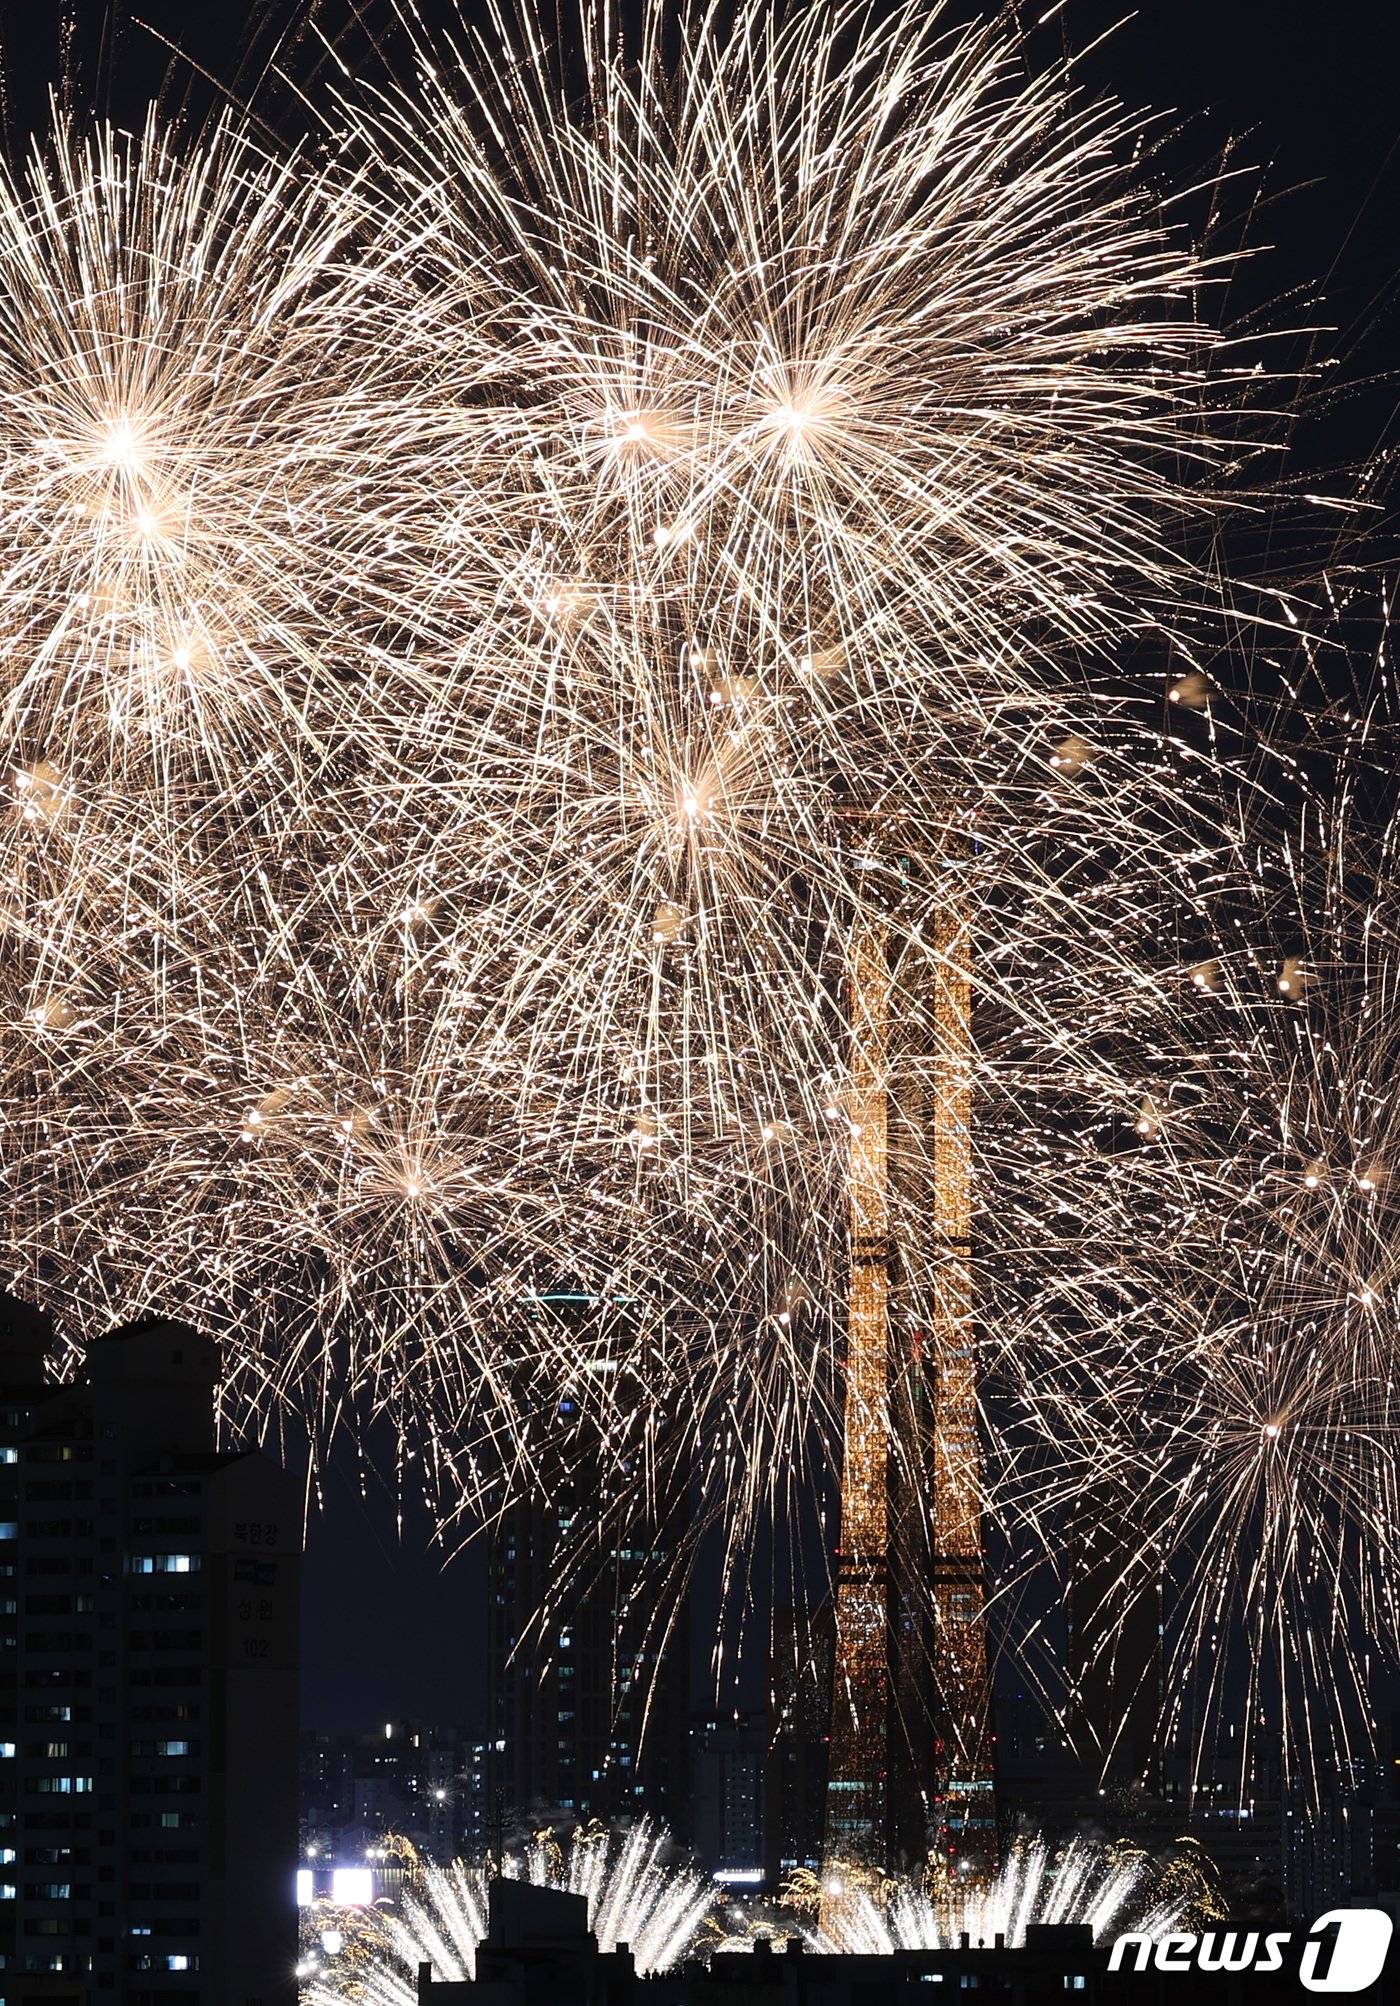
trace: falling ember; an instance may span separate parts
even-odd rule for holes
[[[38,1030],[48,1032],[65,1030],[72,1026],[77,1016],[77,1010],[70,999],[61,995],[52,995],[32,1007],[29,1013],[29,1021]]]
[[[799,658],[799,665],[803,674],[819,681],[827,681],[837,676],[846,668],[848,661],[847,651],[838,645],[813,649]]]
[[[675,522],[659,524],[653,530],[651,540],[656,549],[665,549],[689,543],[695,535],[695,524],[688,520],[682,519]]]
[[[1200,711],[1208,708],[1212,693],[1209,679],[1200,671],[1192,670],[1174,682],[1169,688],[1167,694],[1168,702],[1184,710]]]
[[[1152,1098],[1148,1097],[1143,1100],[1134,1125],[1137,1134],[1145,1140],[1155,1140],[1162,1132],[1162,1116],[1157,1104]]]
[[[1072,736],[1062,741],[1050,757],[1050,764],[1062,778],[1076,778],[1092,762],[1093,750],[1086,740],[1077,736]]]
[[[18,769],[13,776],[17,811],[23,822],[52,824],[61,821],[72,806],[73,797],[71,788],[57,768],[46,761],[39,761],[32,766]]]

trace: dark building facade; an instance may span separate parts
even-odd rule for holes
[[[676,1592],[687,1518],[683,1479],[670,1484],[662,1466],[641,1486],[638,1459],[650,1452],[649,1424],[657,1417],[629,1410],[627,1388],[617,1382],[604,1321],[589,1298],[541,1296],[526,1314],[562,1323],[578,1347],[578,1385],[552,1392],[541,1418],[542,1461],[532,1489],[508,1503],[490,1531],[487,1572],[487,1753],[485,1780],[489,1824],[507,1837],[524,1826],[602,1819],[626,1825],[645,1814],[660,1818],[680,1840],[690,1838],[690,1651],[687,1600]]]
[[[782,1606],[774,1614],[770,1670],[770,1745],[765,1787],[766,1881],[776,1891],[795,1872],[820,1870],[824,1835],[834,1644],[834,1612],[829,1602],[814,1608]]]
[[[259,1454],[217,1454],[212,1410],[217,1348],[186,1326],[154,1319],[128,1326],[92,1344],[86,1380],[61,1386],[43,1380],[44,1322],[8,1298],[0,1306],[0,1568],[4,1569],[3,1716],[16,1722],[0,1763],[0,2002],[22,2006],[292,2006],[295,1996],[296,1745],[301,1497],[295,1482]]]
[[[771,1741],[770,1722],[767,1713],[699,1717],[695,1723],[693,1759],[694,1814],[691,1838],[695,1853],[717,1882],[738,1887],[763,1885],[767,1879],[767,1786]]]
[[[1105,1484],[1090,1491],[1073,1529],[1068,1597],[1067,1736],[1082,1764],[1090,1787],[1131,1783],[1156,1792],[1161,1783],[1158,1737],[1163,1695],[1162,1630],[1163,1607],[1160,1568],[1148,1527],[1141,1522],[1138,1502]]]
[[[459,1729],[433,1727],[416,1720],[390,1721],[363,1735],[329,1735],[311,1730],[303,1732],[300,1745],[302,1840],[303,1861],[319,1872],[334,1864],[354,1864],[391,1834],[407,1838],[419,1851],[438,1864],[483,1853],[488,1839],[484,1786],[485,1745]]]

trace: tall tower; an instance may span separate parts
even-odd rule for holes
[[[934,932],[931,1023],[933,1044],[931,1131],[934,1280],[933,1304],[932,1667],[938,1766],[937,1848],[948,1867],[976,1870],[993,1859],[996,1838],[982,1535],[982,1476],[979,1440],[971,1234],[973,1189],[972,1120],[971,932],[966,903],[952,871],[954,883],[940,902]]]
[[[824,1847],[826,1861],[885,1864],[890,1850],[890,1731],[892,1715],[889,1401],[891,1356],[888,1089],[891,990],[887,927],[876,922],[856,934],[848,980],[852,1034],[848,1187],[850,1265],[832,1711]]]
[[[971,1251],[972,1042],[969,920],[958,877],[963,847],[950,838],[934,857],[902,857],[887,825],[859,816],[862,833],[898,903],[934,868],[937,915],[931,940],[901,952],[905,930],[883,915],[870,918],[855,936],[848,972],[851,1066],[848,1186],[850,1265],[833,1700],[825,1841],[827,1863],[919,1865],[935,1853],[950,1871],[977,1871],[995,1851]]]

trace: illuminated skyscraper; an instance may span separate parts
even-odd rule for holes
[[[857,934],[848,975],[851,1048],[849,1191],[850,1268],[835,1661],[825,1849],[828,1862],[915,1863],[935,1851],[957,1870],[976,1868],[994,1849],[971,1238],[972,1031],[969,929],[957,872],[966,865],[965,845],[951,837],[932,858],[902,854],[894,831],[862,812],[852,818],[891,901],[908,897],[931,868],[938,916],[930,940],[892,960],[892,945],[909,931],[874,918]]]

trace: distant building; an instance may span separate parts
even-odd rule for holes
[[[488,1853],[495,1837],[491,1822],[492,1810],[488,1793],[489,1746],[485,1741],[469,1741],[462,1745],[463,1768],[459,1773],[462,1794],[459,1850],[463,1858],[480,1859]]]
[[[1005,1842],[1024,1829],[1055,1838],[1071,1835],[1089,1821],[1101,1821],[1104,1793],[1096,1782],[1090,1783],[1084,1764],[1068,1745],[1063,1728],[1037,1696],[1019,1692],[998,1693],[995,1703],[997,1798]]]
[[[765,1784],[766,1880],[775,1891],[796,1871],[819,1871],[823,1844],[834,1650],[834,1612],[828,1602],[813,1610],[790,1606],[780,1607],[774,1615],[770,1672],[769,1758]]]
[[[661,1818],[677,1836],[689,1836],[689,1649],[684,1616],[663,1636],[654,1628],[655,1605],[641,1588],[649,1568],[665,1565],[669,1556],[644,1532],[603,1556],[596,1573],[561,1591],[555,1558],[580,1497],[572,1486],[558,1485],[547,1502],[526,1499],[511,1506],[493,1533],[488,1567],[487,1756],[486,1763],[487,1822],[509,1829],[542,1817],[629,1823],[646,1814]],[[547,1622],[536,1621],[541,1607],[548,1607]]]
[[[1225,1729],[1212,1756],[1164,1746],[1151,1757],[1155,1790],[1137,1776],[1086,1766],[1068,1746],[1063,1725],[1033,1695],[1006,1693],[997,1699],[998,1799],[1005,1817],[1004,1840],[1021,1830],[1058,1841],[1076,1834],[1129,1841],[1163,1857],[1181,1839],[1197,1842],[1217,1871],[1231,1914],[1242,1917],[1303,1913],[1308,1904],[1286,1897],[1286,1819],[1278,1761],[1255,1742],[1244,1757],[1238,1736]]]
[[[664,1471],[642,1486],[640,1459],[654,1444],[655,1413],[628,1415],[625,1385],[618,1385],[591,1298],[539,1297],[528,1306],[528,1316],[563,1324],[579,1348],[579,1384],[557,1400],[535,1486],[508,1503],[490,1531],[487,1565],[487,1822],[509,1832],[539,1820],[632,1822],[646,1814],[660,1819],[683,1841],[690,1833],[688,1601],[672,1593],[686,1524],[684,1495],[667,1495]]]
[[[0,1761],[0,2000],[15,2006],[294,2006],[297,1929],[295,1912],[297,1675],[301,1500],[297,1485],[262,1455],[214,1452],[213,1391],[219,1358],[213,1344],[185,1326],[156,1319],[130,1325],[92,1344],[86,1381],[62,1386],[44,1382],[45,1322],[24,1305],[0,1300],[0,1555],[4,1595],[1,1715],[15,1724]]]
[[[1107,1479],[1087,1492],[1072,1530],[1071,1561],[1067,1603],[1067,1740],[1083,1763],[1089,1788],[1131,1783],[1154,1793],[1160,1788],[1158,1732],[1163,1690],[1162,1627],[1162,1582],[1154,1545],[1132,1496]]]
[[[485,1794],[485,1745],[459,1729],[434,1727],[412,1720],[386,1722],[368,1734],[332,1736],[309,1729],[301,1738],[302,1849],[304,1862],[320,1869],[335,1864],[354,1864],[391,1834],[404,1837],[436,1863],[481,1854],[488,1842]]]
[[[1290,1913],[1318,1914],[1348,1899],[1354,1890],[1374,1886],[1374,1807],[1359,1790],[1325,1795],[1319,1803],[1300,1804],[1289,1812],[1286,1825],[1287,1848],[1284,1866],[1285,1885]]]
[[[698,1716],[693,1734],[694,1818],[691,1842],[698,1858],[717,1882],[738,1887],[759,1885],[767,1881],[766,1836],[766,1792],[770,1750],[770,1723],[766,1712],[725,1717]]]

